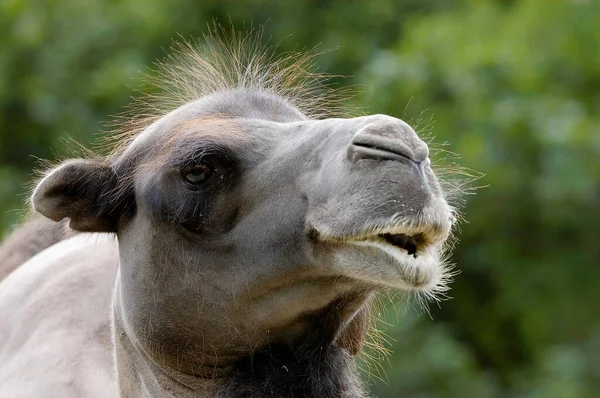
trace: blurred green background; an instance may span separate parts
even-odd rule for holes
[[[383,397],[597,397],[600,390],[600,90],[600,2],[593,0],[458,1],[410,0],[249,1],[219,0],[160,2],[145,0],[28,1],[4,0],[0,3],[0,236],[19,220],[35,157],[51,159],[65,151],[61,137],[69,136],[88,144],[103,128],[102,122],[121,111],[138,85],[138,72],[165,55],[173,37],[199,37],[214,17],[227,25],[229,17],[238,29],[267,22],[266,37],[281,43],[280,52],[302,47],[339,48],[318,57],[319,70],[349,76],[338,83],[357,86],[362,93],[351,101],[369,113],[387,113],[398,117],[434,119],[435,142],[449,144],[444,148],[462,154],[460,164],[486,174],[476,184],[490,186],[464,198],[465,219],[453,260],[461,270],[453,285],[453,299],[431,308],[431,318],[400,303],[388,313],[386,331],[392,356],[380,363],[384,371],[371,377],[373,395]]]

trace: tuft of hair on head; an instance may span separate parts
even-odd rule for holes
[[[200,40],[180,38],[172,42],[169,55],[154,64],[154,68],[141,76],[141,86],[136,96],[122,114],[109,123],[112,133],[103,138],[100,147],[111,151],[111,155],[117,155],[143,130],[158,119],[185,104],[217,92],[241,89],[267,92],[281,97],[310,118],[347,117],[356,113],[356,109],[346,104],[354,95],[352,87],[335,87],[332,79],[344,76],[317,72],[316,57],[329,51],[321,51],[316,47],[279,53],[277,44],[269,44],[270,39],[264,40],[265,26],[241,32],[236,30],[231,23],[228,30],[214,20]]]

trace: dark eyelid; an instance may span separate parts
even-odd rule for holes
[[[235,162],[235,157],[230,149],[220,144],[209,141],[187,140],[183,140],[175,144],[171,152],[168,163],[169,167],[174,167],[181,168],[205,162],[211,164],[216,167],[223,166]]]

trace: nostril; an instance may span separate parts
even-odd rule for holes
[[[418,162],[420,161],[412,149],[401,140],[397,139],[388,139],[377,136],[358,134],[353,137],[352,142],[353,151],[361,157],[370,157],[386,159],[403,161],[407,163]]]
[[[354,154],[361,158],[375,158],[392,160],[401,161],[405,163],[411,163],[415,162],[413,153],[406,145],[395,145],[391,149],[389,145],[374,144],[362,142],[353,142],[351,149]]]
[[[377,120],[361,128],[351,139],[352,144],[349,151],[353,158],[376,158],[403,161],[405,163],[420,163],[429,157],[429,151],[427,146],[406,123],[399,120],[391,122],[387,116],[384,120]]]

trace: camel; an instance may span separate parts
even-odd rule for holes
[[[401,290],[434,299],[447,291],[451,273],[446,260],[456,213],[431,166],[428,146],[406,122],[388,115],[349,116],[341,113],[336,94],[323,87],[321,75],[313,71],[314,52],[288,54],[279,59],[246,36],[228,39],[211,34],[203,50],[183,43],[160,67],[154,81],[164,92],[140,99],[111,141],[112,150],[105,155],[91,154],[64,161],[46,171],[30,196],[34,215],[0,249],[0,373],[0,397],[366,397],[369,393],[357,375],[355,356],[362,351],[371,318],[369,309],[378,291]]]

